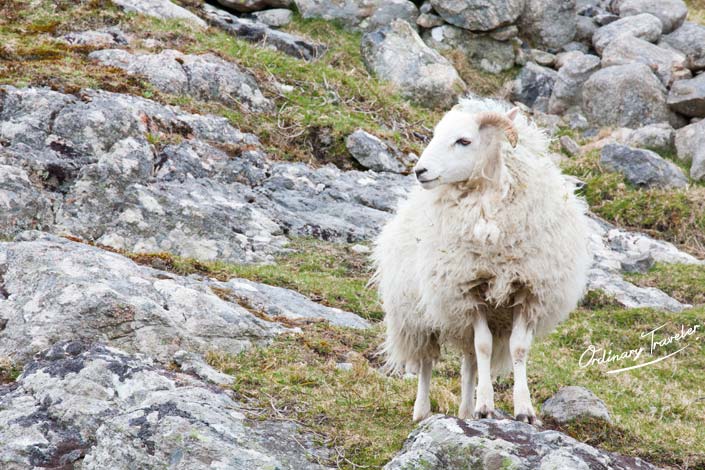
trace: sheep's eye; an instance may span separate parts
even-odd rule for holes
[[[471,140],[465,139],[466,138],[461,138],[456,141],[456,144],[464,146],[467,146],[471,144],[472,143]]]

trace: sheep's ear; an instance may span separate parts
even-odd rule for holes
[[[513,121],[518,114],[519,110],[519,108],[517,107],[515,107],[508,111],[506,115],[510,121]]]

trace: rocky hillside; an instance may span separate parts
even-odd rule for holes
[[[108,469],[508,468],[705,469],[704,345],[688,328],[705,329],[705,129],[705,4],[675,0],[504,0],[500,1],[314,0],[81,0],[5,0],[0,7],[0,230],[0,469]],[[381,310],[368,284],[370,242],[415,182],[409,172],[443,112],[465,93],[513,101],[554,137],[552,158],[579,181],[592,211],[590,237],[594,260],[583,304],[557,332],[533,346],[528,377],[544,423],[540,429],[510,420],[457,421],[459,358],[448,350],[433,374],[432,417],[415,427],[411,420],[415,378],[388,376],[380,372]],[[585,365],[585,351],[610,357],[651,345],[644,335],[656,329],[659,350],[637,361],[623,357]],[[500,378],[495,388],[498,407],[510,410],[512,378]],[[648,367],[615,374],[611,371],[673,353],[677,355]]]

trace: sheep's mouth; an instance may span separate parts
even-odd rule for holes
[[[432,183],[440,179],[440,176],[434,178],[425,180],[418,179],[419,182],[423,185],[427,184]]]

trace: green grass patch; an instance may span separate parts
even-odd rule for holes
[[[649,272],[641,274],[637,273],[626,275],[627,279],[638,285],[648,287],[655,287],[665,292],[669,295],[684,303],[695,305],[700,305],[705,304],[705,266],[699,265],[677,264],[656,264]]]

